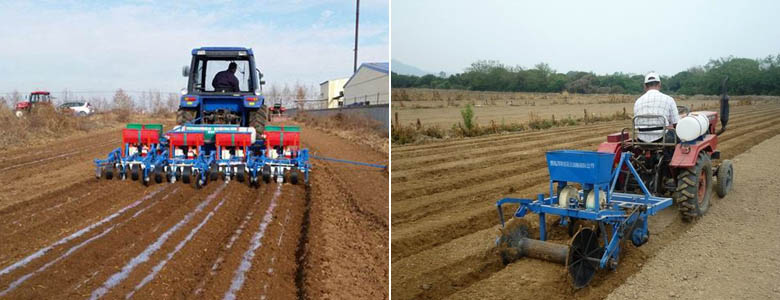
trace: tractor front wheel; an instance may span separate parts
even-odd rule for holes
[[[716,192],[721,198],[725,197],[732,187],[733,183],[734,176],[733,165],[731,160],[725,160],[721,162],[719,168],[718,166],[717,177]]]
[[[703,152],[699,154],[696,164],[692,167],[681,171],[677,177],[677,187],[674,196],[675,201],[678,205],[683,221],[688,222],[704,215],[707,211],[709,207],[712,195],[713,179],[713,172],[710,157],[707,153]]]

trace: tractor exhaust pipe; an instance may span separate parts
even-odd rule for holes
[[[722,81],[721,89],[720,110],[721,129],[715,134],[719,136],[719,135],[726,131],[726,127],[729,119],[729,96],[727,95],[727,91],[726,84],[728,80],[728,75]]]

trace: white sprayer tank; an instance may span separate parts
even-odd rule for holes
[[[706,134],[709,128],[709,120],[707,116],[702,114],[691,113],[687,116],[682,118],[678,123],[676,127],[676,132],[681,141],[685,142],[689,141],[694,140],[703,135]]]

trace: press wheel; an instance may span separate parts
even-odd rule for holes
[[[599,267],[599,261],[605,250],[599,245],[598,236],[596,232],[590,228],[581,228],[572,239],[566,262],[566,267],[569,273],[573,286],[578,289],[587,286],[595,274]]]

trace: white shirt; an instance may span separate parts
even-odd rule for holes
[[[657,115],[665,117],[664,121],[657,119],[636,119],[635,124],[637,128],[657,127],[669,125],[678,123],[679,119],[679,113],[675,102],[673,98],[664,94],[657,90],[651,89],[636,100],[634,107],[634,116],[647,115]],[[644,142],[652,142],[661,138],[663,134],[662,130],[639,132],[637,137]]]

